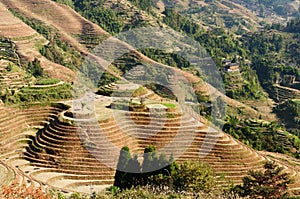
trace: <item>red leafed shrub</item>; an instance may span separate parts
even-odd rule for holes
[[[2,186],[0,194],[0,198],[7,199],[13,199],[11,198],[18,199],[49,199],[52,197],[48,194],[44,193],[42,189],[41,188],[37,188],[27,187],[24,185],[20,186],[20,185],[16,183],[13,183],[7,186]]]

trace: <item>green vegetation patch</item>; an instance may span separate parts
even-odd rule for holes
[[[153,49],[150,48],[146,49],[142,49],[139,51],[148,57],[160,63],[170,66],[182,69],[191,67],[191,66],[190,62],[185,59],[181,56],[175,53],[169,53],[159,49]]]
[[[298,141],[300,139],[298,138],[299,134],[291,135],[293,134],[288,133],[285,129],[274,122],[266,122],[262,120],[253,120],[249,119],[245,120],[240,120],[236,118],[238,117],[232,116],[228,116],[226,122],[224,125],[223,130],[227,133],[251,147],[257,150],[264,150],[272,152],[277,152],[286,154],[291,155],[299,159],[300,146]]]
[[[173,109],[177,108],[176,104],[170,103],[161,103],[168,108]]]
[[[1,99],[4,103],[12,105],[19,104],[42,103],[51,103],[54,101],[65,99],[69,99],[72,98],[72,87],[70,84],[64,83],[66,84],[58,85],[60,86],[42,88],[36,87],[27,87],[21,88],[17,93],[13,90],[8,90],[2,91],[1,95]]]
[[[193,195],[200,193],[200,192],[207,193],[211,192],[215,185],[215,179],[211,168],[206,164],[196,161],[189,161],[178,164],[175,162],[173,156],[168,159],[165,154],[158,155],[155,146],[149,146],[144,149],[144,158],[141,165],[137,159],[137,155],[131,155],[128,147],[124,147],[121,149],[115,177],[114,185],[120,189],[123,190],[133,187],[146,186],[151,186],[159,189],[164,186],[168,187],[168,189],[174,193],[183,192],[187,192]]]
[[[132,94],[132,97],[136,97],[141,96],[147,94],[147,91],[144,87],[140,86],[139,88],[135,90]]]
[[[55,42],[56,43],[51,42],[47,45],[42,46],[39,50],[41,54],[51,61],[58,64],[62,65],[71,69],[74,70],[78,69],[81,65],[83,58],[79,52],[74,49],[68,44],[60,40],[60,36],[56,34],[54,38]]]
[[[300,130],[300,100],[290,100],[278,105],[275,109],[275,111],[277,114],[281,119],[283,121],[287,124],[287,128],[291,129],[295,134],[299,135],[300,133],[299,128]]]
[[[101,77],[99,81],[98,82],[98,87],[105,86],[115,82],[119,80],[120,79],[116,77],[105,71],[101,74]],[[100,70],[99,72],[101,72]]]
[[[88,0],[76,0],[74,4],[75,10],[81,14],[83,16],[102,27],[105,30],[112,34],[118,33],[122,31],[125,25],[123,20],[116,12],[111,9],[106,9],[103,5],[105,1],[102,0],[98,1],[94,1],[92,2]]]
[[[170,99],[172,100],[176,100],[176,97],[174,93],[168,88],[162,85],[158,84],[151,83],[146,85],[145,86],[145,87],[151,90],[158,95],[164,98]]]
[[[35,84],[38,85],[52,85],[56,84],[60,82],[60,80],[55,78],[41,78],[37,80]]]
[[[25,23],[42,35],[48,40],[50,41],[50,43],[46,45],[38,45],[40,53],[48,59],[53,62],[67,67],[73,70],[78,69],[81,65],[83,58],[79,52],[72,47],[66,42],[62,40],[60,35],[58,34],[56,29],[54,27],[46,25],[45,23],[39,20],[27,17],[13,9],[9,9],[15,16],[19,18]]]
[[[70,6],[72,8],[74,8],[74,4],[73,0],[53,0],[53,1],[63,4]]]
[[[18,55],[16,53],[16,49],[14,44],[11,40],[0,36],[0,59],[3,59],[11,61],[16,64],[18,64],[19,60]]]

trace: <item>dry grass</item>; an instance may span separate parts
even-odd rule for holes
[[[59,32],[65,40],[82,52],[88,53],[85,47],[79,44],[78,40],[73,36],[76,35],[86,34],[87,29],[89,29],[89,33],[99,35],[108,34],[98,26],[90,22],[77,13],[72,9],[67,6],[60,4],[54,2],[50,0],[30,0],[26,1],[22,0],[2,0],[6,5],[11,8],[16,9],[22,13],[30,18],[34,18],[42,21],[48,25],[57,28]]]
[[[11,39],[23,37],[27,37],[31,36],[35,34],[35,31],[29,27],[20,20],[16,18],[8,11],[6,6],[0,2],[0,35],[6,37],[11,38]]]
[[[15,10],[30,18],[33,18],[44,22],[47,26],[55,27],[62,38],[64,40],[83,54],[92,56],[94,56],[90,54],[85,46],[81,45],[77,35],[93,34],[103,36],[109,36],[106,32],[98,26],[90,22],[77,13],[73,10],[67,6],[60,4],[54,2],[50,0],[30,0],[26,1],[22,0],[3,0],[3,2],[6,6]],[[61,79],[70,82],[74,80],[76,75],[73,71],[63,66],[53,63],[41,56],[39,52],[34,49],[35,42],[32,41],[28,42],[18,42],[17,45],[20,50],[20,54],[29,60],[31,60],[34,58],[38,58],[41,62],[41,64],[45,71],[52,77]]]
[[[41,61],[41,65],[45,72],[51,77],[58,78],[70,82],[75,78],[75,73],[71,70],[63,66],[54,63],[48,60],[39,53],[35,46],[37,42],[46,43],[46,39],[41,36],[34,30],[28,26],[23,22],[19,19],[14,16],[9,12],[7,7],[2,3],[0,3],[0,19],[1,17],[0,26],[0,35],[6,37],[11,38],[15,43],[19,53],[22,58],[26,60],[31,61],[35,58],[37,58]]]

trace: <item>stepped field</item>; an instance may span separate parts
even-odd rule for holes
[[[25,62],[31,61],[36,57],[41,63],[41,65],[49,76],[62,79],[66,81],[71,81],[74,77],[74,72],[67,68],[58,64],[52,62],[48,60],[44,57],[42,57],[39,51],[36,46],[38,45],[47,43],[48,41],[34,30],[12,14],[8,9],[10,9],[3,3],[5,2],[0,2],[1,17],[0,28],[0,36],[12,39],[11,40],[15,43],[20,59]]]
[[[282,166],[295,178],[295,182],[290,187],[294,193],[300,195],[300,164],[297,160],[270,153],[258,152],[250,148],[214,127],[207,120],[190,109],[184,109],[174,101],[164,99],[153,92],[145,89],[145,93],[138,97],[144,97],[149,107],[138,109],[128,110],[110,106],[115,99],[124,99],[118,96],[106,97],[99,95],[94,95],[94,112],[77,111],[73,101],[66,101],[45,105],[38,103],[20,107],[9,107],[1,102],[0,107],[0,185],[14,184],[30,188],[41,187],[45,190],[54,188],[65,192],[72,192],[89,193],[91,188],[96,192],[112,185],[114,181],[115,170],[119,156],[120,150],[123,146],[128,146],[132,153],[137,153],[141,162],[144,148],[153,144],[157,149],[159,154],[173,155],[178,162],[189,160],[199,160],[209,164],[213,170],[219,185],[227,186],[240,183],[249,170],[255,170],[262,169],[265,161],[274,160]],[[44,25],[54,28],[63,40],[83,55],[98,63],[106,63],[101,57],[91,53],[91,49],[105,39],[109,37],[108,33],[95,24],[87,20],[67,6],[48,0],[0,0],[0,36],[10,38],[16,46],[19,61],[27,62],[37,58],[48,76],[62,80],[56,84],[39,86],[37,85],[26,88],[30,82],[26,81],[21,70],[8,72],[7,69],[9,62],[0,60],[0,84],[10,89],[21,89],[25,96],[33,96],[40,91],[48,94],[57,94],[55,90],[51,93],[51,88],[65,85],[64,82],[73,82],[76,78],[76,73],[70,69],[49,60],[41,55],[37,46],[48,45],[49,41],[12,14],[9,9],[13,10],[29,18],[42,21]],[[182,78],[192,84],[194,90],[201,91],[208,96],[220,96],[232,107],[242,109],[249,115],[258,117],[260,112],[242,103],[227,97],[212,86],[204,83],[200,78],[190,73],[155,62],[134,50],[130,53],[141,63],[125,75],[123,80],[132,81],[138,89],[141,78],[145,72],[142,65],[152,64],[165,70],[180,74]],[[278,87],[278,96],[284,100],[296,95],[293,90]],[[171,95],[179,80],[175,78],[168,78],[164,92]],[[111,52],[117,46],[105,46],[101,50]],[[105,87],[117,91],[116,85],[110,84]],[[117,60],[115,64],[127,64],[126,60]],[[136,15],[146,17],[143,12]],[[268,118],[268,114],[263,114],[262,118]],[[69,87],[60,93],[70,91]],[[125,9],[132,4],[121,6]],[[132,100],[139,103],[139,98]],[[135,16],[129,13],[129,18]],[[127,48],[127,44],[121,43]]]
[[[97,191],[113,184],[116,165],[121,147],[126,145],[141,158],[144,147],[151,145],[156,146],[159,153],[163,153],[170,157],[172,153],[178,162],[193,159],[209,163],[213,169],[220,185],[225,185],[241,183],[242,177],[246,175],[249,169],[261,169],[265,161],[272,158],[258,153],[224,133],[213,128],[195,118],[186,112],[170,108],[167,113],[162,112],[111,110],[103,111],[104,107],[96,115],[106,114],[98,119],[92,114],[84,114],[80,112],[72,112],[77,117],[71,117],[66,109],[61,105],[42,107],[29,107],[21,109],[6,107],[2,104],[0,110],[1,114],[0,123],[1,134],[0,153],[0,174],[3,178],[0,183],[5,184],[16,183],[20,186],[54,188],[68,192],[76,191],[89,194],[91,184]],[[298,170],[293,169],[290,164],[281,164],[285,166],[286,170],[298,178]],[[297,191],[298,180],[293,184],[293,190]],[[110,98],[100,96],[96,99],[107,100]]]

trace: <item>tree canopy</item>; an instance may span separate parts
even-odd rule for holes
[[[243,178],[243,185],[239,185],[235,187],[235,188],[240,196],[245,197],[247,196],[252,199],[262,198],[265,199],[273,199],[282,198],[288,196],[287,190],[288,186],[292,181],[288,173],[283,172],[283,167],[278,166],[273,162],[270,161],[265,163],[264,167],[265,171],[256,171],[250,170],[249,175]]]

